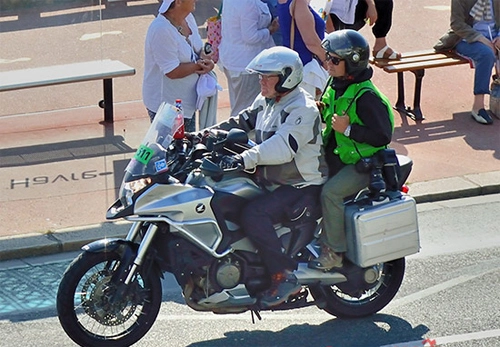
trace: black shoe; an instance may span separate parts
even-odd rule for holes
[[[291,295],[296,294],[301,291],[301,286],[298,281],[295,275],[289,271],[285,270],[284,272],[272,275],[272,283],[270,288],[264,292],[262,297],[260,300],[260,304],[262,308],[266,308],[278,305],[286,301]]]

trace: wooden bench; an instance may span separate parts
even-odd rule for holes
[[[117,77],[130,76],[135,74],[135,69],[119,61],[113,60],[99,60],[61,65],[43,67],[0,72],[0,91],[9,91],[29,88],[80,82],[96,80],[103,80],[103,99],[98,103],[100,107],[104,109],[104,122],[113,123],[113,102],[112,79]]]
[[[425,119],[420,108],[422,81],[426,69],[449,66],[464,64],[468,64],[472,65],[468,59],[461,57],[452,52],[438,53],[433,50],[426,50],[422,51],[410,52],[402,54],[402,58],[398,60],[375,59],[372,57],[369,62],[385,71],[385,72],[398,74],[398,98],[394,108],[402,112],[414,120],[419,121]],[[405,101],[404,79],[403,72],[407,71],[412,72],[415,76],[415,86],[414,93],[413,108],[406,106]]]

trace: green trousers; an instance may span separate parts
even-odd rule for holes
[[[338,253],[342,253],[347,251],[346,237],[345,232],[344,209],[344,198],[356,193],[369,185],[369,174],[357,172],[354,165],[347,165],[340,170],[337,174],[333,176],[324,184],[321,194],[321,201],[323,217],[323,228],[321,240],[333,250]]]

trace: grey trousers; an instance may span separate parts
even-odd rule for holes
[[[357,172],[354,165],[347,165],[341,169],[338,173],[330,178],[325,184],[322,189],[321,196],[321,201],[323,216],[323,228],[321,240],[333,250],[338,253],[342,253],[347,251],[344,216],[344,206],[343,202],[345,197],[356,193],[369,185],[369,174]]]
[[[227,79],[231,110],[230,116],[235,117],[243,110],[249,107],[260,93],[261,89],[258,74],[252,74],[244,73],[240,74],[236,77],[235,73],[225,68],[223,69]]]

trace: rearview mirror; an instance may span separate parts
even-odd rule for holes
[[[242,144],[246,144],[248,141],[248,137],[247,133],[243,130],[236,128],[234,128],[229,131],[226,139],[226,143],[229,144],[235,144],[237,143]]]
[[[201,172],[205,175],[210,177],[216,180],[220,179],[223,175],[223,171],[218,165],[207,158],[203,158],[202,161],[200,168]]]

